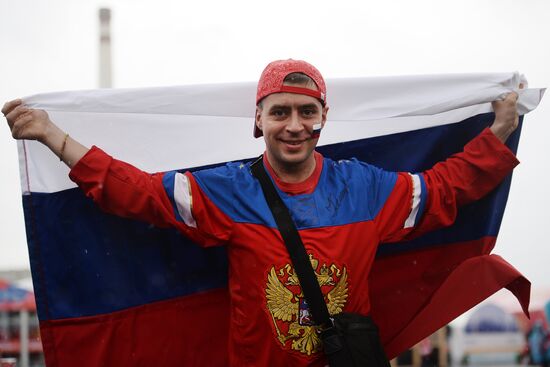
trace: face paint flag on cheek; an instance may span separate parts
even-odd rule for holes
[[[318,123],[313,125],[313,128],[311,136],[313,138],[319,138],[321,131],[322,127],[322,123]]]

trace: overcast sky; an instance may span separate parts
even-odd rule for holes
[[[112,8],[113,64],[113,87],[140,87],[212,82],[255,81],[268,61],[289,57],[308,60],[319,68],[326,78],[389,75],[474,72],[520,71],[526,75],[534,88],[550,86],[550,3],[546,0],[379,1],[329,2],[303,0],[237,1],[91,0],[0,0],[0,101],[43,92],[96,88],[98,84],[98,8],[105,6]],[[546,228],[549,224],[550,197],[548,193],[549,166],[550,106],[548,97],[526,119],[518,155],[522,163],[515,171],[509,202],[495,251],[513,264],[531,280],[535,287],[550,287],[550,249]],[[5,123],[0,128],[0,159],[2,170],[0,185],[0,270],[29,267],[22,209],[17,150]]]

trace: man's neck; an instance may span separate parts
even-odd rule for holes
[[[304,162],[297,163],[292,165],[287,165],[283,166],[271,158],[268,152],[266,152],[267,159],[271,167],[279,179],[284,182],[289,183],[299,183],[304,181],[311,176],[311,175],[315,170],[316,166],[316,162],[315,157],[313,152]]]

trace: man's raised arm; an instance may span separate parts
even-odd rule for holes
[[[435,165],[429,170],[411,175],[400,173],[394,190],[376,220],[381,236],[382,242],[396,242],[407,240],[438,228],[449,226],[455,221],[459,207],[480,199],[493,189],[506,177],[519,162],[514,155],[504,144],[508,138],[517,128],[519,121],[516,103],[518,98],[517,93],[509,93],[505,99],[492,102],[495,115],[492,125],[467,144],[462,151]],[[395,218],[406,218],[405,226]],[[410,207],[402,204],[411,198]]]
[[[2,112],[6,118],[12,134],[13,138],[18,139],[37,140],[45,145],[65,163],[71,168],[87,153],[89,149],[70,137],[51,121],[47,113],[42,110],[30,109],[23,104],[22,100],[18,99],[12,101],[6,102],[2,108]]]
[[[504,143],[505,143],[508,138],[516,129],[519,123],[519,117],[517,107],[518,93],[509,93],[504,100],[497,100],[492,103],[495,114],[495,119],[490,128],[493,133]],[[520,84],[520,88],[524,87]]]
[[[122,161],[115,159],[96,147],[89,149],[70,137],[52,122],[45,111],[27,108],[20,99],[5,103],[2,111],[8,122],[12,135],[16,139],[36,140],[44,144],[66,164],[72,169],[69,176],[103,211],[123,217],[144,221],[160,227],[174,227],[199,244],[204,246],[219,245],[228,239],[232,224],[204,195],[195,182],[192,175],[175,172],[150,174]]]

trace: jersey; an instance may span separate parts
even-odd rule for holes
[[[107,212],[147,221],[161,227],[175,227],[201,246],[227,245],[229,260],[229,289],[231,300],[229,359],[232,366],[323,366],[327,363],[322,354],[320,341],[286,249],[265,200],[259,183],[251,174],[249,164],[229,163],[221,167],[190,173],[173,172],[148,174],[130,165],[112,158],[94,146],[72,169],[70,177]],[[464,151],[422,173],[388,172],[356,160],[334,161],[315,153],[316,169],[306,181],[296,184],[285,183],[278,179],[266,159],[264,162],[297,227],[324,295],[330,313],[351,312],[368,315],[370,308],[368,277],[379,243],[400,241],[438,227],[449,225],[453,222],[458,207],[483,196],[504,178],[518,162],[514,155],[487,129],[465,146]]]

